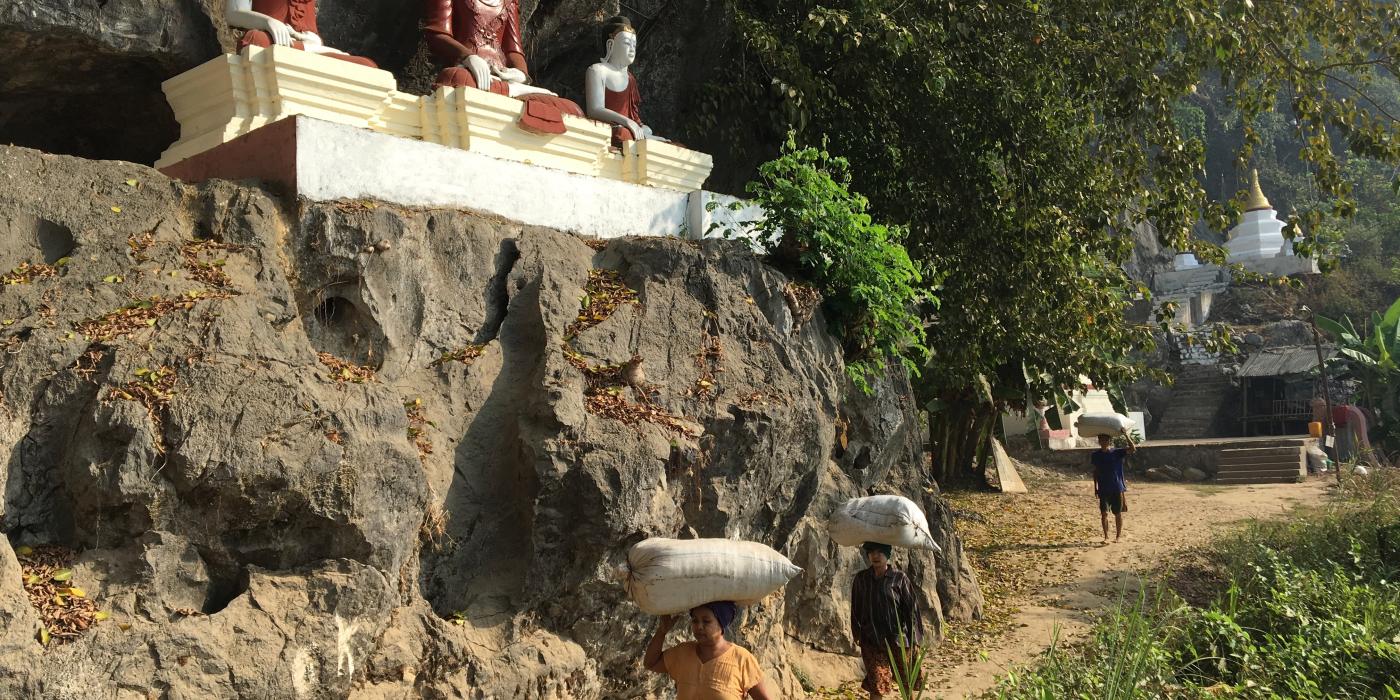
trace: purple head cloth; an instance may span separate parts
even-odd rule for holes
[[[726,630],[737,614],[737,606],[734,602],[728,601],[716,601],[697,606],[709,609],[722,629]]]

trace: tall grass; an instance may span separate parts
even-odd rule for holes
[[[1304,511],[1288,522],[1256,524],[1216,542],[1211,556],[1225,583],[1211,606],[1191,606],[1161,586],[1152,594],[1145,585],[1134,595],[1127,594],[1100,620],[1087,641],[1067,650],[1056,643],[1034,666],[1007,674],[988,696],[999,698],[1187,698],[1210,697],[1271,698],[1400,698],[1400,508],[1393,476],[1347,482],[1346,499],[1326,508]]]

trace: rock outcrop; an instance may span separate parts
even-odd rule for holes
[[[160,82],[211,58],[219,52],[218,28],[210,15],[222,17],[223,0],[112,0],[103,3],[84,0],[21,0],[0,5],[0,143],[13,143],[92,158],[118,158],[150,163],[178,136],[178,126],[160,88]]]
[[[655,695],[665,686],[636,662],[653,625],[607,576],[631,544],[648,536],[733,537],[765,541],[806,570],[784,590],[742,614],[734,633],[790,692],[805,678],[821,683],[853,678],[845,598],[860,556],[826,539],[823,519],[844,498],[890,489],[921,498],[945,555],[899,556],[928,602],[930,624],[980,615],[981,597],[936,486],[923,480],[907,382],[887,379],[871,397],[853,391],[820,315],[799,323],[783,298],[787,280],[736,243],[658,239],[595,241],[464,212],[400,209],[371,202],[290,202],[265,189],[220,182],[190,188],[134,163],[94,162],[0,147],[0,270],[8,271],[0,291],[0,487],[4,495],[0,544],[0,697],[433,697],[616,698]],[[13,549],[43,545],[72,548],[74,578],[110,617],[68,644],[40,646],[38,613],[28,605]]]

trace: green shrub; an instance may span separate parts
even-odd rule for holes
[[[1314,512],[1289,522],[1257,524],[1218,543],[1214,556],[1231,582],[1216,603],[1203,609],[1180,602],[1171,594],[1150,603],[1143,594],[1108,612],[1085,644],[1067,653],[1054,647],[1034,668],[1009,673],[989,695],[1001,698],[1184,698],[1207,697],[1271,698],[1400,698],[1400,566],[1387,539],[1400,523],[1400,510],[1388,485],[1381,492],[1363,493],[1366,501]]]
[[[904,228],[874,222],[868,212],[868,199],[850,190],[851,177],[847,160],[814,147],[799,148],[791,133],[779,157],[759,167],[759,178],[747,186],[754,203],[761,205],[767,215],[752,228],[758,243],[766,248],[772,263],[811,282],[823,296],[823,309],[833,332],[843,339],[849,377],[866,392],[870,392],[869,380],[884,368],[886,358],[894,358],[915,375],[928,355],[918,306],[935,300],[919,287],[925,279],[901,243],[907,234]]]

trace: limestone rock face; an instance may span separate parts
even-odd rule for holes
[[[161,81],[213,57],[219,52],[218,33],[208,7],[220,7],[214,16],[222,17],[222,0],[23,0],[0,3],[0,143],[14,143],[94,158],[118,158],[150,163],[178,134],[178,127],[159,87]]]
[[[886,379],[873,397],[853,391],[820,314],[799,324],[783,297],[787,280],[737,244],[646,238],[597,242],[462,212],[400,209],[368,202],[309,204],[225,182],[189,188],[142,166],[50,156],[17,147],[0,150],[0,370],[0,524],[0,697],[429,697],[616,698],[653,696],[665,686],[639,668],[638,655],[654,625],[608,576],[630,545],[649,536],[742,538],[766,542],[806,570],[784,590],[742,613],[733,633],[790,693],[800,674],[822,683],[854,679],[846,595],[861,558],[825,537],[824,520],[842,499],[892,490],[921,500],[944,554],[896,553],[925,596],[930,624],[980,615],[981,597],[945,504],[921,475],[908,382]],[[12,547],[57,544],[75,549],[74,578],[110,617],[73,643],[44,650],[34,641],[39,619],[24,596]],[[589,380],[639,356],[645,379],[588,397]],[[597,286],[612,275],[636,294],[636,304]],[[580,328],[580,302],[609,301],[590,313]]]
[[[1163,247],[1157,237],[1158,233],[1155,226],[1148,223],[1139,223],[1130,233],[1133,243],[1132,252],[1124,267],[1130,276],[1149,284],[1156,274],[1173,269],[1174,252]]]

